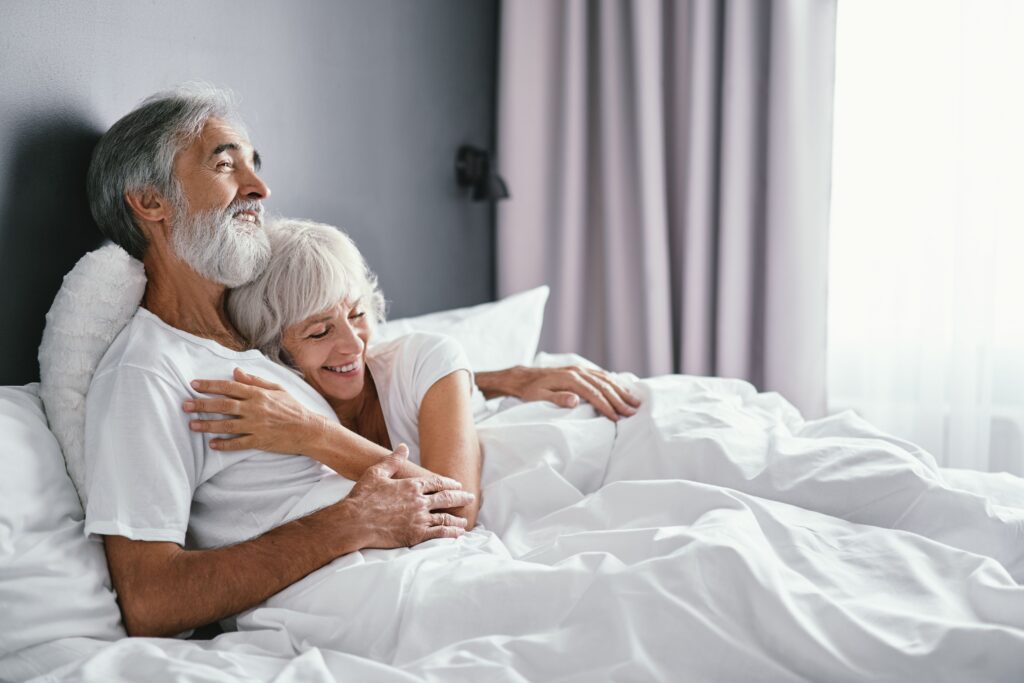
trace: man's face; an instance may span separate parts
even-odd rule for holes
[[[269,189],[258,176],[259,156],[244,137],[223,121],[210,119],[198,139],[175,158],[174,175],[180,191],[173,199],[174,219],[171,228],[171,244],[177,256],[203,277],[228,287],[235,287],[252,280],[264,269],[270,257],[270,246],[262,226],[263,210],[261,200],[269,196]]]

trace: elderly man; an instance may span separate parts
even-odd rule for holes
[[[397,453],[383,456],[368,443],[356,449],[367,467],[355,486],[313,460],[254,452],[216,453],[199,434],[190,432],[181,401],[198,395],[189,383],[197,377],[229,377],[236,367],[279,383],[313,411],[337,421],[326,402],[294,374],[249,349],[227,320],[223,305],[225,290],[252,280],[269,261],[269,247],[262,229],[263,202],[271,192],[257,174],[261,163],[228,96],[217,90],[191,89],[155,96],[114,124],[97,146],[87,180],[93,214],[103,233],[144,263],[149,278],[141,308],[110,348],[94,375],[87,402],[86,453],[89,486],[86,531],[103,536],[111,573],[129,634],[166,636],[229,617],[254,606],[337,557],[359,549],[399,547],[461,534],[465,519],[435,512],[473,502],[457,482],[414,466]],[[570,370],[513,369],[477,375],[478,386],[488,395],[510,395],[574,406],[581,396],[610,418],[631,412],[628,394],[599,374],[588,376]],[[228,546],[220,539],[237,535],[243,529],[250,540]]]

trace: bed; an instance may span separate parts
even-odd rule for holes
[[[1022,680],[1024,667],[1024,481],[1008,475],[942,469],[922,449],[879,431],[850,412],[807,422],[784,398],[731,379],[672,376],[643,379],[621,376],[644,400],[638,415],[612,424],[585,405],[572,409],[505,399],[477,402],[476,419],[485,459],[481,527],[460,539],[431,541],[411,549],[362,551],[339,559],[238,618],[237,628],[210,639],[125,638],[100,543],[83,535],[83,512],[36,384],[0,388],[0,492],[4,498],[0,527],[0,679],[12,681],[509,681],[678,680],[711,681]],[[546,289],[491,304],[391,322],[383,338],[421,329],[446,332],[461,340],[477,370],[522,363],[553,365],[587,363],[577,356],[536,353]]]

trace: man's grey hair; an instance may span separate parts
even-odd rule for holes
[[[272,360],[290,367],[294,367],[282,344],[284,332],[290,327],[343,301],[350,305],[359,300],[371,323],[371,328],[384,320],[385,300],[378,286],[377,279],[354,243],[344,232],[332,226],[305,220],[279,218],[271,221],[266,228],[272,254],[269,264],[255,280],[227,293],[226,307],[229,318],[236,329],[248,342]]]
[[[208,120],[215,118],[229,122],[242,136],[247,136],[237,109],[236,99],[232,92],[201,83],[192,83],[149,97],[135,109],[116,122],[102,137],[94,150],[87,178],[87,189],[92,214],[102,233],[134,257],[142,259],[149,242],[136,223],[133,214],[124,197],[125,193],[154,189],[170,202],[182,196],[180,186],[173,174],[174,157],[199,137]]]

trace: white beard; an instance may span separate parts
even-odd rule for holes
[[[180,204],[176,207],[175,222],[171,236],[171,245],[176,255],[200,275],[207,279],[230,288],[237,287],[252,281],[266,268],[271,255],[270,243],[262,226],[263,209],[261,204],[253,199],[234,202],[227,210],[214,209],[191,214]],[[242,210],[255,210],[259,215],[257,223],[235,220],[232,215]]]

